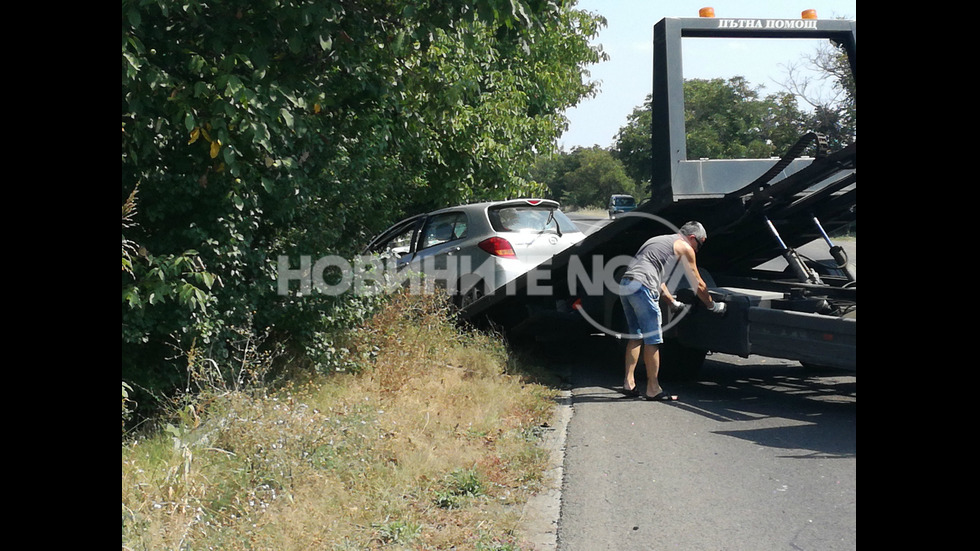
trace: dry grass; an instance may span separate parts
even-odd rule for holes
[[[582,216],[598,218],[608,218],[608,211],[600,207],[573,207],[569,208],[563,208],[563,211],[567,213],[573,213]]]
[[[122,445],[123,549],[453,549],[494,550],[522,549],[521,507],[538,488],[547,457],[537,444],[537,428],[550,419],[555,392],[514,372],[514,361],[496,336],[461,331],[446,321],[443,303],[434,298],[398,297],[361,332],[356,346],[377,347],[376,362],[363,373],[314,378],[273,394],[228,392],[214,396],[205,410],[187,416],[187,422],[165,434]]]

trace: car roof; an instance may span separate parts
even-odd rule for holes
[[[423,217],[449,212],[462,210],[469,211],[481,211],[491,207],[500,206],[543,206],[549,208],[560,208],[560,204],[556,201],[548,199],[528,198],[522,198],[518,199],[514,199],[491,201],[486,201],[456,205],[413,215],[405,218],[390,226],[384,231],[372,238],[365,250],[371,247],[381,238],[393,228]]]
[[[476,211],[484,210],[491,207],[504,206],[540,206],[548,208],[560,208],[560,204],[556,201],[548,199],[528,198],[523,198],[519,199],[515,199],[492,201],[486,201],[456,205],[442,208],[424,213],[430,215],[440,214],[440,213],[459,210]]]

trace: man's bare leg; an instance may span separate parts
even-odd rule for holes
[[[634,389],[636,385],[634,376],[636,367],[639,361],[640,349],[642,346],[642,341],[637,339],[628,339],[626,343],[625,358],[624,362],[625,366],[624,387],[624,391],[629,392]]]
[[[658,345],[645,345],[644,350],[644,359],[646,366],[648,380],[645,394],[645,398],[657,401],[674,401],[679,398],[675,395],[667,395],[659,384],[659,377],[660,357]]]
[[[646,395],[652,397],[657,395],[663,390],[660,386],[658,377],[659,373],[660,356],[659,351],[659,345],[645,345],[643,350],[644,360],[646,366],[647,380]]]

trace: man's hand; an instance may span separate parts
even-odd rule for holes
[[[711,312],[718,315],[724,315],[727,309],[726,303],[718,301],[713,301],[713,306],[708,310]]]
[[[673,297],[669,297],[669,307],[672,312],[676,313],[688,306],[688,305],[677,300]]]

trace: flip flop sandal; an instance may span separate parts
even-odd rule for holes
[[[631,389],[627,389],[624,384],[622,392],[626,395],[635,397],[640,396],[640,392],[636,386],[635,386]]]
[[[644,400],[651,401],[657,401],[666,402],[675,401],[679,398],[675,395],[670,395],[663,391],[655,396],[651,396],[644,394],[643,395]]]

